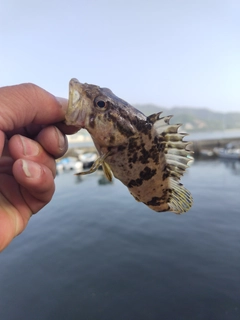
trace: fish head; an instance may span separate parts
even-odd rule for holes
[[[90,134],[98,150],[104,148],[118,147],[127,143],[130,137],[138,133],[138,130],[134,124],[140,119],[141,121],[145,121],[146,117],[140,112],[123,100],[119,98],[109,89],[85,83],[85,84],[80,83],[77,79],[72,79],[69,84],[69,101],[68,110],[66,116],[66,124],[75,126],[80,128],[85,128]]]

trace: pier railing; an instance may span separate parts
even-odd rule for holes
[[[240,142],[240,137],[236,138],[227,138],[213,139],[199,140],[193,141],[192,145],[192,149],[194,152],[194,156],[199,156],[202,150],[213,150],[214,147],[225,147],[228,143],[238,141],[236,142]]]

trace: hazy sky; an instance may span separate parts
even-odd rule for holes
[[[29,82],[35,83],[56,95],[68,97],[68,81],[75,76],[80,81],[108,87],[117,95],[131,103],[144,103],[148,102],[164,106],[186,106],[207,107],[211,109],[223,111],[240,111],[240,0],[170,0],[166,1],[160,0],[65,0],[32,1],[22,0],[0,0],[0,86]]]

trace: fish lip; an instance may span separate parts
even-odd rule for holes
[[[78,127],[79,129],[84,128],[85,128],[86,116],[86,111],[84,107],[83,108],[82,91],[82,84],[75,78],[74,78],[70,80],[69,85],[69,97],[67,113],[65,117],[65,121],[67,125],[72,125]]]
[[[79,100],[80,102],[82,90],[81,83],[75,78],[74,78],[70,80],[69,85],[69,97],[68,108],[70,109],[74,107],[78,102]]]

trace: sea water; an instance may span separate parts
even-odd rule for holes
[[[18,237],[0,255],[0,320],[30,319],[61,320],[65,319],[120,320],[191,320],[240,320],[240,161],[224,161],[216,159],[208,161],[195,161],[186,173],[181,182],[193,193],[194,203],[190,211],[180,216],[169,212],[157,213],[149,209],[144,205],[135,201],[126,188],[116,178],[111,184],[106,181],[101,172],[81,177],[74,176],[72,172],[64,172],[56,177],[56,192],[52,202],[31,219],[26,230]]]

